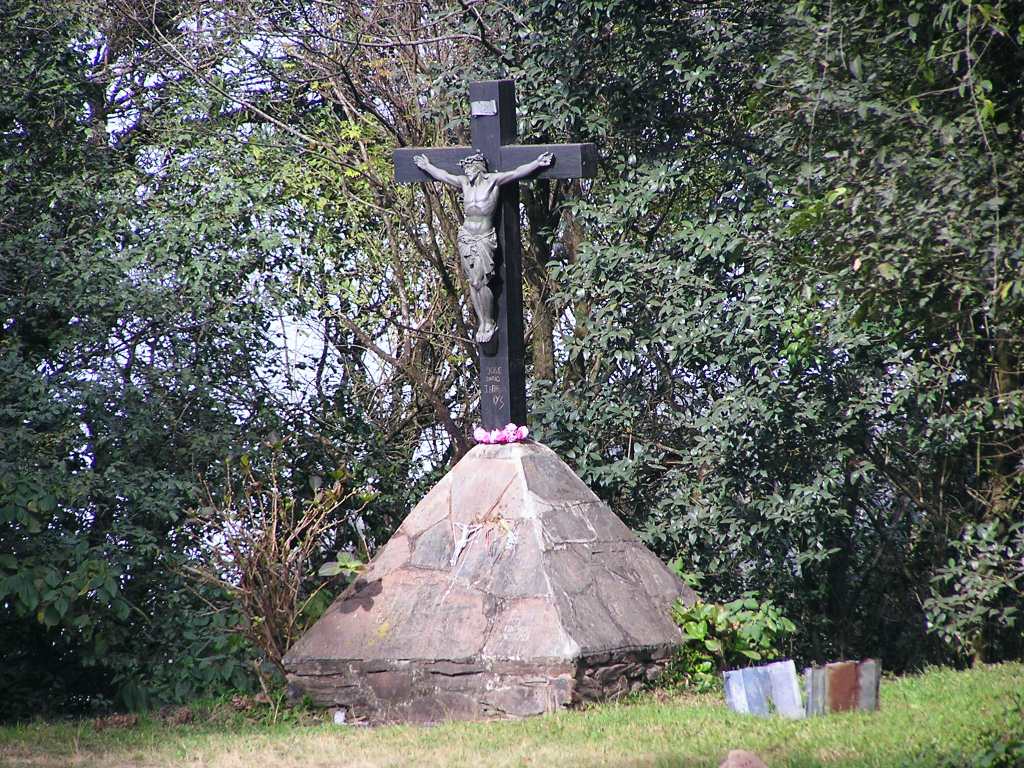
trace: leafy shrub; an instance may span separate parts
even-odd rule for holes
[[[724,604],[698,602],[689,607],[678,601],[673,609],[673,618],[683,631],[683,640],[662,681],[671,685],[685,685],[703,692],[718,687],[721,672],[728,668],[748,666],[753,662],[776,659],[781,655],[782,641],[795,632],[796,627],[771,600],[758,601],[756,592],[747,592],[740,598]]]
[[[231,607],[229,595],[216,587],[183,583],[179,574],[169,573],[163,578],[179,585],[179,589],[164,596],[160,607],[150,607],[151,622],[137,621],[135,643],[131,652],[113,651],[106,663],[113,671],[111,677],[118,695],[99,711],[125,709],[135,712],[142,712],[158,706],[188,703],[196,698],[255,691],[256,681],[253,659],[258,653],[241,632],[243,617]]]
[[[286,490],[279,445],[272,444],[267,468],[257,469],[249,455],[241,455],[237,469],[227,464],[225,489],[220,499],[209,493],[209,504],[198,511],[191,522],[203,530],[206,541],[206,557],[187,569],[199,582],[225,591],[230,598],[229,607],[243,619],[236,629],[259,651],[272,669],[257,668],[265,691],[274,685],[275,669],[279,680],[284,676],[283,658],[289,647],[324,611],[333,597],[329,581],[316,581],[316,562],[324,560],[324,549],[339,527],[349,522],[342,507],[354,494],[339,476],[329,487],[317,483],[313,495],[307,499],[297,498]],[[339,555],[339,560],[322,566],[321,576],[350,575],[360,567]]]
[[[978,524],[968,524],[959,539],[952,544],[952,557],[938,570],[931,583],[931,595],[924,603],[929,631],[939,636],[954,652],[977,661],[988,661],[1000,656],[1011,656],[1020,649],[1011,646],[1020,642],[1020,634],[1015,628],[1020,610],[1024,605],[1024,523],[1007,524],[997,520]]]

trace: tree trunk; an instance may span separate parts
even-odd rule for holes
[[[525,189],[523,197],[529,220],[529,247],[524,254],[523,263],[525,280],[530,287],[531,329],[531,351],[533,366],[533,379],[555,382],[554,339],[555,316],[548,299],[550,294],[550,277],[546,266],[551,257],[553,241],[559,218],[556,206],[558,195],[551,195],[551,182],[540,180],[533,183],[535,187]]]

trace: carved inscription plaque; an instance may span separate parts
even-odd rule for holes
[[[482,368],[481,397],[489,400],[496,409],[503,409],[505,405],[505,393],[508,387],[503,365],[495,364],[485,360]]]

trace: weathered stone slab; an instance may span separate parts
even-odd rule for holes
[[[360,579],[336,601],[315,626],[320,627],[317,632],[310,631],[295,644],[288,655],[298,673],[311,660],[345,659],[465,659],[480,653],[488,623],[484,593],[458,588],[446,574],[431,570],[399,569],[386,574],[382,579],[367,583]]]
[[[826,688],[825,698],[827,710],[831,712],[848,711],[855,709],[857,705],[859,689],[859,681],[856,662],[845,661],[825,664]]]
[[[534,715],[582,702],[623,695],[658,675],[680,638],[668,611],[677,598],[691,603],[695,597],[547,447],[527,442],[509,445],[477,446],[425,496],[366,570],[288,653],[285,660],[292,695],[308,695],[319,705],[343,708],[349,721],[416,722]]]
[[[481,655],[485,658],[497,658],[519,661],[573,658],[578,652],[578,646],[559,624],[556,605],[542,597],[509,600],[492,619]]]
[[[415,537],[412,554],[408,561],[410,565],[421,568],[428,568],[447,571],[455,548],[455,542],[450,521],[446,519],[441,519]]]
[[[483,526],[471,535],[461,555],[461,564],[459,571],[474,588],[498,598],[535,597],[549,594],[549,586],[542,563],[543,552],[529,541],[537,538],[537,521],[524,519],[510,519]]]
[[[860,662],[845,661],[828,664],[823,667],[807,668],[804,672],[805,687],[807,702],[806,709],[808,716],[855,710],[873,711],[878,709],[881,665],[878,660],[868,659]]]
[[[522,457],[521,464],[526,486],[532,494],[547,503],[556,506],[575,501],[586,502],[601,502],[598,498],[567,465],[550,450],[544,450]]]
[[[807,716],[822,715],[826,713],[825,698],[825,670],[821,668],[807,668],[804,673],[806,702],[805,709]]]
[[[438,521],[448,516],[450,508],[451,488],[454,479],[449,475],[445,475],[414,508],[410,514],[405,518],[398,531],[412,537],[418,535],[432,526]]]
[[[663,599],[674,600],[678,589],[678,579],[657,556],[636,540],[636,545],[630,546],[626,554],[637,571],[646,591]],[[594,557],[601,556],[595,552]]]
[[[452,484],[450,512],[451,523],[467,525],[477,524],[490,520],[499,519],[503,508],[521,508],[521,487],[517,480],[517,463],[512,461],[476,459],[471,453],[461,461],[470,463],[459,474],[458,480]]]
[[[585,543],[589,544],[616,543],[632,537],[631,531],[615,516],[604,513],[607,507],[595,497],[591,500],[577,500],[559,504],[553,504],[548,501],[538,499],[535,495],[535,505],[544,524],[545,541],[548,547],[554,547],[566,543]]]
[[[370,582],[377,581],[385,574],[399,567],[410,559],[411,551],[408,537],[399,532],[388,541],[369,565],[362,575],[363,580]]]
[[[859,710],[872,711],[879,709],[879,697],[881,666],[877,660],[868,659],[861,662],[858,666],[858,681],[859,689],[857,706]]]

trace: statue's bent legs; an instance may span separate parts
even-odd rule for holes
[[[471,297],[479,324],[475,336],[477,342],[483,344],[488,342],[493,336],[497,328],[497,323],[489,314],[493,312],[494,297],[493,291],[486,282],[476,286],[471,285]]]
[[[494,254],[497,244],[495,230],[482,234],[475,234],[463,230],[459,233],[458,248],[463,270],[470,287],[470,296],[478,321],[475,339],[477,343],[486,343],[491,340],[497,328],[497,323],[494,302],[494,294],[490,284],[494,277]]]

